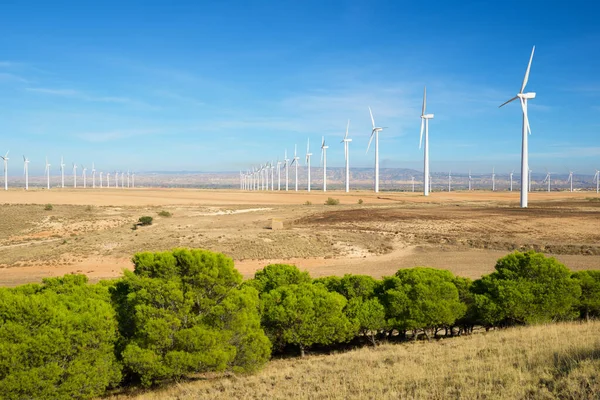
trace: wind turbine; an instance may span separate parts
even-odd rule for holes
[[[286,148],[284,155],[284,163],[286,173],[285,174],[285,190],[288,191],[288,187],[289,169],[289,161],[290,161],[287,157],[287,150]]]
[[[511,171],[510,176],[510,190],[512,193],[513,189],[513,177],[514,171],[515,170]]]
[[[298,191],[298,162],[299,158],[297,155],[297,147],[295,144],[294,158],[292,159],[292,163],[289,165],[294,165],[295,163],[295,191]]]
[[[532,170],[530,169],[528,169],[528,186],[527,184],[528,191],[531,191],[531,181],[532,183],[531,176]],[[522,187],[523,189],[523,186]]]
[[[325,145],[324,135],[322,138],[322,142],[321,151],[322,149],[321,156],[321,162],[323,166],[323,191],[325,192],[327,191],[326,178],[326,169],[327,165],[326,150],[330,147]]]
[[[369,108],[370,114],[372,122],[372,131],[366,153],[367,154],[374,136],[375,138],[375,192],[378,193],[379,191],[379,145],[378,140],[379,136],[379,132],[387,127],[376,127],[375,124],[372,112],[370,106]]]
[[[65,187],[64,180],[64,168],[65,166],[62,155],[61,158],[60,168],[61,174],[61,187],[63,188]]]
[[[76,172],[77,166],[74,162],[73,164],[73,170],[74,186],[72,187],[76,188],[77,186],[77,179],[76,179],[77,177]]]
[[[451,171],[449,171],[448,178],[448,192],[451,192]]]
[[[280,162],[278,158],[276,166],[277,166],[278,188],[278,191],[282,190],[281,189],[281,160]]]
[[[5,156],[0,156],[3,160],[4,168],[4,176],[5,190],[8,190],[8,185],[7,181],[8,177],[7,170],[8,166],[8,162],[9,158],[8,157],[9,151],[6,152]]]
[[[548,183],[548,187],[547,191],[550,192],[551,190],[551,173],[547,171],[547,174],[545,178],[542,182],[543,183],[547,182]]]
[[[110,188],[110,172],[107,172],[106,175],[107,184],[107,188]]]
[[[135,173],[133,170],[131,173],[131,187],[134,188],[135,188]]]
[[[84,188],[88,187],[86,185],[86,176],[87,168],[83,165],[82,164],[82,170],[83,182],[83,186]]]
[[[415,190],[415,177],[413,176],[411,177],[412,181],[412,192],[416,191]]]
[[[568,182],[570,182],[570,192],[573,192],[573,171],[569,171],[569,175]]]
[[[531,134],[528,116],[527,105],[528,100],[537,97],[535,92],[524,93],[528,80],[532,61],[535,49],[535,45],[533,47],[530,58],[524,78],[520,91],[516,96],[502,104],[501,107],[519,98],[523,114],[522,133],[522,143],[521,166],[521,183],[520,206],[525,209],[528,205],[528,186],[530,189],[528,173],[528,133]]]
[[[92,178],[93,188],[97,187],[96,186],[95,181],[96,170],[95,168],[95,164],[93,161],[92,168]]]
[[[350,168],[349,170],[349,143],[353,140],[348,138],[349,124],[349,119],[347,125],[346,133],[343,140],[339,143],[344,143],[345,162],[346,164],[346,192],[349,192]]]
[[[594,178],[596,182],[596,193],[599,193],[600,189],[600,171],[598,170],[596,170],[594,177]]]
[[[99,173],[100,184],[100,188],[103,188],[103,173],[101,170]]]
[[[424,196],[428,196],[431,190],[431,186],[429,168],[429,145],[428,128],[428,124],[429,120],[434,118],[434,114],[426,114],[426,88],[425,86],[424,91],[422,108],[421,121],[420,142],[419,147],[420,149],[423,141],[423,132],[425,132],[424,157]]]
[[[24,165],[25,186],[25,190],[28,190],[28,165],[30,161],[23,155]]]
[[[492,176],[492,191],[495,191],[495,167],[493,167]]]
[[[306,160],[307,170],[307,178],[308,184],[307,188],[309,193],[311,189],[311,177],[310,172],[311,174],[310,162],[310,158],[312,155],[313,154],[309,152],[309,148],[310,140],[308,137],[307,146]]]
[[[46,156],[45,172],[47,177],[47,188],[49,191],[50,187],[50,168],[51,164],[48,163],[48,160]]]
[[[130,188],[130,172],[128,169],[127,174],[127,188]]]
[[[471,191],[472,189],[472,181],[471,170],[469,170],[468,179],[468,190]]]
[[[124,188],[125,180],[125,172],[122,171],[121,174],[121,188]]]
[[[274,174],[276,166],[275,165],[272,160],[270,164],[271,172],[271,191],[274,191]]]

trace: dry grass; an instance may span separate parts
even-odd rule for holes
[[[152,400],[157,399],[307,399],[319,398],[332,399],[386,399],[411,398],[434,399],[460,398],[469,399],[520,399],[524,398],[545,399],[553,398],[574,399],[599,398],[600,390],[600,322],[560,324],[519,328],[438,341],[381,345],[375,349],[365,348],[341,354],[310,356],[304,359],[274,360],[259,373],[247,376],[231,376],[205,377],[193,382],[175,384],[167,388],[132,396],[114,396],[111,400],[124,399]]]

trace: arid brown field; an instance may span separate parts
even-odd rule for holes
[[[293,263],[315,276],[363,272],[377,277],[394,273],[397,269],[422,265],[448,269],[459,275],[475,278],[492,271],[496,259],[515,249],[536,249],[557,257],[573,270],[600,268],[600,203],[596,194],[589,192],[531,193],[529,209],[518,209],[518,192],[434,192],[428,199],[417,193],[374,192],[250,192],[215,190],[149,189],[54,190],[11,190],[1,193],[0,222],[0,285],[13,285],[67,273],[86,273],[92,280],[119,276],[124,268],[131,268],[131,256],[136,252],[146,250],[164,250],[176,247],[198,247],[223,252],[234,258],[237,268],[247,277],[268,263],[277,262]],[[154,217],[154,225],[133,230],[132,225],[144,214]],[[284,230],[270,230],[272,217],[284,221]],[[340,205],[327,206],[323,203],[329,197],[340,199]],[[162,217],[157,214],[163,210],[171,213],[172,217]],[[52,204],[52,210],[45,210],[45,204]]]

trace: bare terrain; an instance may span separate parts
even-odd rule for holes
[[[255,270],[274,262],[292,263],[316,276],[350,273],[364,273],[377,277],[394,273],[398,269],[421,265],[447,269],[459,275],[475,278],[492,271],[496,259],[513,250],[534,249],[556,257],[572,269],[600,269],[600,200],[594,192],[530,193],[530,209],[518,208],[519,192],[434,192],[428,199],[417,193],[373,192],[245,192],[234,190],[149,189],[53,190],[11,190],[1,194],[0,221],[0,285],[14,285],[68,273],[85,273],[93,280],[120,276],[124,268],[132,268],[131,257],[135,252],[165,250],[177,247],[197,247],[222,252],[234,258],[236,266],[246,278],[252,276]],[[143,215],[153,216],[155,224],[134,230],[132,225]],[[283,220],[284,230],[271,230],[272,218]],[[330,196],[340,200],[340,205],[327,206],[323,203]],[[159,217],[159,211],[170,211],[171,217]],[[52,204],[52,210],[45,210],[47,204]]]

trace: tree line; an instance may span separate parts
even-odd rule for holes
[[[232,260],[221,254],[203,250],[176,249],[168,252],[145,252],[134,255],[134,272],[125,271],[123,278],[90,284],[84,274],[44,279],[42,283],[0,289],[0,397],[8,399],[93,398],[119,386],[136,385],[149,386],[161,381],[177,379],[191,374],[213,371],[251,372],[262,367],[275,352],[296,351],[302,355],[312,347],[327,348],[364,343],[375,345],[380,341],[428,339],[442,335],[451,336],[471,333],[475,327],[491,328],[600,317],[600,271],[581,271],[573,273],[556,260],[534,252],[515,252],[498,260],[494,272],[474,281],[454,275],[448,271],[421,267],[399,270],[393,276],[376,279],[361,274],[313,279],[293,265],[274,264],[257,271],[253,279],[243,281]]]

